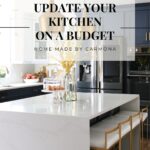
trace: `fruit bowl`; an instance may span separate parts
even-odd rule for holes
[[[35,83],[39,82],[39,79],[24,79],[24,82],[27,83]]]
[[[38,76],[34,75],[36,74],[26,73],[23,77],[24,82],[27,83],[35,83],[39,82],[39,80]]]

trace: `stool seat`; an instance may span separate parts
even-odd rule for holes
[[[112,119],[118,119],[118,121],[122,121],[122,119],[124,119],[134,115],[138,113],[136,112],[126,111],[122,111],[120,112],[112,117],[114,118]],[[132,129],[133,129],[140,124],[140,117],[133,117],[132,120]]]
[[[91,126],[90,130],[96,131],[99,132],[103,131],[104,129],[108,129],[112,128],[117,125],[117,121],[112,120],[108,118],[106,119],[101,121],[92,126]]]
[[[133,115],[139,112],[129,111],[121,111],[120,110],[119,115]],[[140,114],[142,122],[143,122],[147,119],[148,115],[148,113],[146,112],[141,112]]]
[[[99,132],[91,130],[90,135],[90,146],[96,148],[105,148],[105,131],[101,131],[101,133],[99,130]],[[107,146],[106,148],[108,149],[113,145],[119,141],[119,129],[117,133],[117,131],[108,136],[107,142]]]
[[[117,114],[122,115],[130,115],[131,116],[136,114],[137,113],[139,112],[133,111],[121,111]]]
[[[146,112],[141,112],[141,117],[142,115],[141,119],[142,117],[142,122],[144,122],[148,117],[148,113]]]
[[[105,150],[108,149],[109,149],[119,141],[119,147],[121,150],[122,141],[123,137],[129,134],[130,136],[130,142],[131,144],[132,133],[134,128],[141,124],[141,118],[146,118],[146,114],[144,113],[140,114],[140,112],[124,111],[119,112],[119,113],[107,118],[92,126],[90,130],[90,137],[91,139],[90,144],[91,148],[96,148],[100,149],[104,148]],[[113,131],[107,132],[107,129],[111,129],[111,128],[114,128],[115,132],[112,132]],[[117,126],[118,125],[118,127],[117,127],[119,132],[115,131],[117,130],[113,127]],[[107,134],[109,133],[111,132],[112,133],[108,136]],[[130,145],[130,149],[132,149],[132,145]],[[106,136],[106,134],[107,135],[107,139]]]
[[[102,132],[104,129],[108,129],[112,128],[118,124],[122,121],[126,119],[127,119],[127,117],[123,117],[121,120],[121,118],[119,119],[114,116],[115,117],[110,117],[101,122],[97,123],[91,127],[91,131],[94,131],[98,133],[98,132]],[[130,124],[125,124],[127,125],[122,126],[122,130],[120,131],[122,131],[121,135],[123,136],[130,132],[131,129]]]

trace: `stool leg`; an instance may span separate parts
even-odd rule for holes
[[[119,150],[123,149],[122,148],[122,143],[121,130],[121,126],[119,129]]]
[[[131,133],[131,138],[130,142],[131,140],[130,146],[130,150],[134,150],[133,146],[134,144],[133,145],[134,141],[134,137],[133,133],[134,135],[134,130],[132,128]],[[142,147],[141,144],[142,146],[141,141],[141,134],[139,136],[139,149],[141,150],[142,148]],[[141,125],[139,125],[139,133],[141,133],[141,129]]]
[[[147,130],[146,133],[147,131],[147,148],[148,146],[148,141],[149,137],[148,133],[149,131],[148,126],[149,128],[149,122],[147,117],[147,121],[145,122],[147,122],[146,126]]]
[[[123,149],[122,148],[122,139],[120,139],[119,144],[119,150]]]
[[[133,144],[132,146],[133,140],[133,133],[132,124],[132,120],[130,124],[131,125],[130,138],[130,150],[132,150]]]
[[[142,121],[141,130],[141,150],[143,150],[143,142],[144,142],[143,137],[144,135],[143,134],[144,130],[143,132],[144,126],[143,127],[144,123]]]
[[[141,136],[141,130],[142,132],[141,126],[141,122],[139,125],[139,135],[140,133],[139,138],[139,146],[140,150],[142,150],[142,149]]]
[[[129,137],[129,149],[131,150],[132,149],[131,146],[131,132],[130,130]]]
[[[133,141],[134,143],[133,137],[134,139],[133,134],[134,130],[132,128],[131,133],[131,150],[133,150]]]

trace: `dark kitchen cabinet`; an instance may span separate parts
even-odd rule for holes
[[[135,21],[135,27],[136,27],[135,31],[136,46],[149,46],[150,42],[150,3],[145,3],[147,4],[137,4],[136,6]]]
[[[126,80],[128,81],[128,85],[127,89],[128,89],[127,93],[132,94],[139,94],[140,96],[141,101],[146,100],[144,101],[149,101],[150,103],[150,91],[149,93],[150,89],[150,82],[148,83],[145,81],[140,81],[137,79],[131,79],[133,78]]]
[[[41,92],[41,91],[43,87],[42,85],[40,86],[29,87],[23,88],[14,89],[10,90],[0,91],[0,102],[4,102],[11,101],[15,100],[20,99],[31,97],[45,94]]]

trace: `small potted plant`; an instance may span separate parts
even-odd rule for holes
[[[7,67],[3,66],[0,66],[0,78],[5,78],[8,73],[8,71]]]

